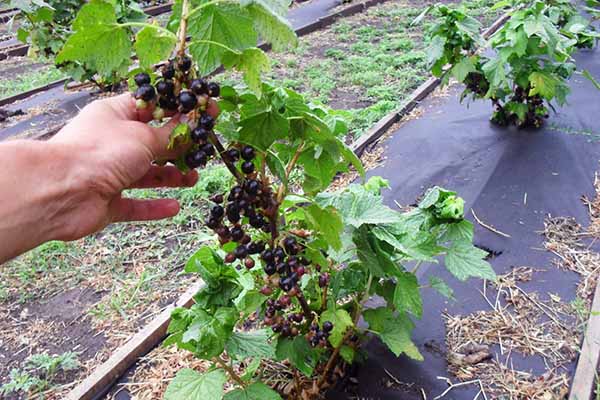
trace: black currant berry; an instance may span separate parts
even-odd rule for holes
[[[274,259],[273,253],[272,251],[267,249],[268,250],[264,250],[261,254],[261,258],[266,262],[269,263],[273,261]]]
[[[283,327],[279,324],[276,324],[272,326],[272,328],[273,332],[277,333],[281,332]]]
[[[285,257],[285,253],[281,247],[276,247],[273,253],[276,259],[281,260],[283,260]]]
[[[276,273],[276,266],[273,264],[267,264],[264,266],[264,270],[267,275],[272,275]]]
[[[304,266],[301,266],[296,269],[296,274],[297,272],[298,277],[301,277],[306,273],[305,268]]]
[[[194,80],[193,80],[190,86],[190,90],[196,94],[197,95],[203,95],[208,94],[208,85],[206,81],[202,79],[196,79]]]
[[[163,78],[167,79],[171,79],[174,78],[175,74],[175,70],[173,65],[171,63],[163,67],[162,74]]]
[[[236,212],[227,212],[226,214],[228,219],[230,223],[234,224],[240,221],[240,214]]]
[[[227,150],[227,155],[230,160],[235,162],[236,161],[239,159],[239,151],[236,149],[232,148],[232,149]]]
[[[249,222],[251,226],[257,229],[261,228],[264,224],[265,222],[262,216],[256,216],[250,218]]]
[[[230,237],[230,233],[229,229],[225,226],[219,226],[215,231],[220,238],[226,239]]]
[[[245,234],[242,228],[238,227],[235,227],[231,229],[231,236],[234,241],[241,241]]]
[[[287,264],[281,262],[277,264],[276,263],[277,271],[280,274],[284,274],[286,272],[287,268]]]
[[[245,161],[242,165],[241,167],[242,171],[246,174],[250,174],[254,172],[254,165],[252,161]]]
[[[244,245],[240,245],[234,250],[234,254],[238,259],[242,259],[246,258],[248,254],[247,251],[246,247]]]
[[[199,124],[202,127],[208,130],[212,130],[214,128],[215,122],[213,117],[207,114],[203,114],[200,119]]]
[[[163,96],[171,97],[174,95],[174,91],[175,87],[173,82],[169,80],[161,80],[163,81],[159,81],[156,85],[156,89],[159,94]]]
[[[215,194],[211,196],[210,199],[213,202],[219,204],[223,203],[224,199],[222,194]]]
[[[329,283],[329,274],[325,273],[324,273],[319,276],[319,286],[322,287],[326,287]]]
[[[259,190],[260,190],[260,183],[256,180],[251,179],[253,180],[248,180],[245,186],[245,189],[248,194],[253,196],[257,195]],[[252,166],[252,171],[254,168],[254,164],[250,161],[246,161],[242,166],[242,170],[246,173],[244,170],[244,165],[249,162]]]
[[[218,227],[219,225],[219,221],[218,219],[213,217],[209,217],[205,222],[206,226],[212,229],[214,229]]]
[[[291,334],[291,327],[288,325],[284,325],[282,328],[281,335],[284,337],[290,336]]]
[[[150,101],[154,99],[156,95],[156,93],[154,87],[149,84],[142,84],[137,90],[135,94],[136,99],[140,99],[146,101]]]
[[[212,207],[211,212],[211,217],[218,219],[220,219],[222,218],[224,214],[224,210],[222,206],[218,205],[216,205]]]
[[[329,322],[331,321],[327,321],[323,323],[323,330],[326,332],[331,332],[333,329],[333,323]]]
[[[215,149],[213,145],[209,143],[207,143],[201,147],[202,152],[203,151],[210,157],[215,155]]]
[[[196,143],[204,142],[208,139],[209,131],[201,127],[197,127],[191,131],[191,139]]]
[[[249,257],[245,259],[244,264],[247,269],[252,269],[255,265],[255,263],[253,259]]]
[[[272,295],[273,291],[270,287],[266,286],[263,286],[260,291],[260,293],[266,296],[268,296]]]
[[[251,161],[255,157],[255,153],[254,149],[250,146],[246,146],[242,148],[241,155],[242,158],[247,161]]]
[[[148,73],[139,73],[135,75],[134,80],[137,86],[140,87],[151,83],[151,79]]]
[[[179,60],[178,65],[179,69],[184,72],[186,72],[190,69],[192,65],[192,61],[189,57],[185,56],[184,56]]]
[[[207,161],[207,157],[205,153],[202,151],[194,151],[192,152],[187,154],[185,158],[186,164],[190,169],[194,169],[205,165]]]
[[[197,104],[197,100],[196,96],[192,93],[188,91],[182,91],[179,95],[179,102],[181,107],[181,111],[184,113],[188,113],[193,110],[196,106]]]
[[[236,259],[235,255],[232,253],[228,253],[225,257],[224,261],[228,264],[233,263]]]
[[[208,92],[209,96],[214,97],[219,97],[220,95],[220,86],[216,83],[212,82],[208,84]]]
[[[176,111],[178,107],[177,100],[173,97],[160,97],[159,102],[159,106],[164,109],[167,110],[172,111]]]

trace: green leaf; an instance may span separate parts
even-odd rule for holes
[[[464,281],[471,277],[478,277],[491,280],[497,279],[495,273],[488,262],[483,259],[487,256],[487,252],[481,250],[469,243],[463,242],[458,242],[449,248],[445,260],[446,269],[455,276],[459,280]]]
[[[176,38],[174,35],[170,35],[157,27],[147,26],[140,30],[136,36],[136,39],[134,47],[139,60],[142,67],[148,69],[159,62],[168,58],[173,50],[176,43]]]
[[[258,32],[261,38],[270,43],[275,51],[281,51],[297,44],[297,38],[294,30],[286,19],[289,3],[287,0],[241,0],[240,2],[250,14],[254,23],[254,27]]]
[[[544,98],[549,100],[555,97],[557,85],[561,82],[558,79],[548,73],[540,71],[538,72],[532,72],[529,77],[529,81],[531,84],[531,89],[528,95],[533,96],[538,94]]]
[[[323,322],[328,321],[333,323],[333,329],[330,334],[329,341],[333,347],[338,347],[342,342],[344,335],[348,329],[354,325],[351,317],[347,311],[342,309],[332,310],[334,309],[327,309],[321,316],[321,321]]]
[[[584,70],[582,73],[584,77],[585,77],[592,82],[593,85],[599,90],[600,90],[600,82],[598,82],[588,70]]]
[[[260,100],[254,96],[247,96],[246,101],[241,108],[241,118],[239,123],[241,127],[240,134],[240,141],[258,148],[262,150],[266,150],[277,140],[285,138],[289,131],[289,123],[286,118],[281,115],[278,110],[271,104],[270,97],[263,95]]]
[[[288,339],[280,338],[278,342],[276,351],[277,359],[281,361],[287,360],[296,368],[301,372],[308,377],[311,377],[317,362],[318,356],[315,350],[311,348],[307,340],[302,336],[298,336],[293,339]]]
[[[381,189],[391,188],[388,180],[383,178],[379,176],[373,176],[364,184],[364,188],[368,191],[372,193],[377,195],[381,195]]]
[[[176,376],[166,389],[164,396],[164,400],[205,400],[209,399],[214,400],[221,400],[223,397],[224,385],[227,380],[225,372],[219,369],[203,374],[187,368],[179,371]]]
[[[171,132],[169,139],[169,143],[167,147],[168,150],[172,150],[178,147],[186,144],[190,142],[191,138],[190,137],[190,129],[187,123],[179,123]]]
[[[192,38],[189,49],[202,75],[209,74],[221,65],[223,56],[227,52],[226,48],[239,51],[255,46],[257,41],[257,35],[254,29],[251,16],[246,11],[235,4],[222,4],[206,6],[188,20],[188,32]],[[214,42],[224,46],[207,43]]]
[[[195,319],[183,334],[182,342],[195,346],[194,352],[198,358],[209,359],[221,354],[224,351],[226,342],[232,333],[233,327],[237,319],[237,310],[229,308],[221,308],[212,316],[202,309],[197,309]]]
[[[353,241],[356,247],[357,255],[362,264],[366,266],[375,277],[394,276],[400,272],[398,267],[392,258],[392,255],[383,250],[374,237],[367,226],[364,226],[355,230],[353,234]]]
[[[446,225],[446,230],[440,240],[441,242],[452,241],[461,241],[472,242],[474,234],[473,233],[473,225],[470,221],[466,220],[461,220],[463,221],[447,224]]]
[[[473,59],[469,57],[465,57],[460,60],[460,62],[456,64],[452,67],[451,73],[459,82],[463,82],[467,76],[471,72],[476,72],[477,70],[474,63]]]
[[[312,204],[305,209],[307,220],[314,228],[326,241],[334,250],[338,250],[342,247],[341,237],[344,227],[342,219],[336,209],[330,206],[322,209],[318,204]]]
[[[67,40],[63,48],[55,59],[57,64],[65,63],[70,61],[83,63],[88,68],[104,76],[111,76],[114,72],[124,76],[130,63],[132,48],[129,30],[117,24],[117,19],[113,5],[102,0],[92,0],[82,7],[74,21],[72,27],[74,32]]]
[[[316,202],[323,207],[331,205],[339,211],[342,216],[344,223],[352,226],[358,228],[365,224],[386,224],[398,222],[400,221],[399,213],[382,204],[382,196],[372,193],[363,186],[354,184],[349,186],[345,189],[334,193],[321,193],[317,195]]]
[[[377,333],[380,338],[397,357],[403,353],[416,360],[422,361],[423,357],[411,339],[411,335],[414,325],[410,319],[403,312],[396,315],[389,309],[385,307],[366,310],[363,314],[365,321],[369,324],[369,328]]]
[[[397,281],[394,293],[394,305],[398,311],[403,312],[407,311],[421,319],[423,311],[423,306],[417,278],[413,273],[407,272],[403,272],[397,275]]]
[[[281,400],[281,396],[276,392],[265,384],[261,382],[257,382],[250,385],[243,389],[237,389],[232,391],[228,393],[224,396],[224,400]]]
[[[489,82],[492,88],[496,89],[505,86],[506,82],[506,73],[505,64],[501,57],[495,57],[486,62],[482,67],[485,76]]]
[[[258,94],[261,92],[261,74],[269,71],[271,66],[268,56],[259,48],[249,48],[240,53],[228,52],[223,56],[223,64],[225,68],[234,68],[243,73],[244,79],[249,89]]]
[[[218,254],[218,253],[208,246],[204,246],[197,251],[188,261],[185,266],[184,271],[187,273],[198,273],[204,281],[209,285],[217,284],[221,279],[221,277],[232,278],[237,275],[225,270],[227,269],[222,258]]]
[[[444,55],[444,51],[446,43],[446,38],[438,35],[435,35],[432,39],[427,49],[427,63],[431,66],[440,60]]]
[[[345,362],[349,364],[353,364],[355,357],[355,351],[353,348],[346,345],[343,345],[340,349],[340,355]]]
[[[241,360],[252,357],[271,359],[275,359],[275,348],[269,341],[269,335],[266,330],[261,330],[247,333],[243,332],[234,332],[227,342],[225,348],[229,356]]]
[[[454,293],[453,289],[446,284],[443,280],[439,278],[434,276],[430,276],[429,279],[429,285],[439,293],[443,296],[449,299],[454,300]]]
[[[266,296],[262,295],[258,290],[243,290],[240,294],[234,301],[235,304],[239,311],[245,314],[250,314],[256,311],[266,300]]]

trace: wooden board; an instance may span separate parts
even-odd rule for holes
[[[600,354],[600,281],[596,287],[594,298],[590,315],[586,327],[586,331],[570,393],[569,400],[590,400],[597,375],[597,371]]]
[[[201,281],[197,281],[183,294],[177,302],[169,306],[156,317],[149,324],[136,334],[126,343],[115,351],[109,359],[98,367],[83,381],[72,390],[67,396],[67,400],[90,400],[95,399],[107,392],[112,386],[136,361],[158,345],[166,336],[172,310],[177,307],[184,307],[189,308],[193,303],[193,297],[205,284]]]

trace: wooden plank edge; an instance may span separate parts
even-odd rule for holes
[[[11,104],[19,100],[25,99],[34,95],[38,93],[46,91],[58,86],[63,85],[71,80],[68,78],[63,78],[58,80],[57,80],[43,86],[32,89],[28,91],[17,94],[16,95],[0,99],[0,107]]]
[[[425,82],[412,92],[411,96],[400,106],[400,108],[389,113],[381,119],[370,129],[355,142],[351,145],[351,149],[360,157],[364,151],[386,133],[389,128],[395,123],[400,121],[403,117],[409,113],[424,99],[439,86],[442,80],[432,77]],[[507,12],[493,22],[494,23],[483,32],[482,35],[486,40],[490,37],[503,26],[506,21],[510,18],[510,13]],[[383,0],[368,0],[371,2],[380,2]]]
[[[123,374],[143,356],[156,347],[165,339],[172,310],[177,307],[184,307],[189,308],[193,303],[193,297],[205,284],[199,280],[194,283],[179,299],[176,303],[170,305],[127,342],[116,350],[109,359],[100,365],[85,379],[69,392],[66,400],[93,400],[106,393]]]
[[[600,358],[600,279],[596,285],[595,293],[589,319],[588,318],[586,331],[580,353],[569,397],[569,400],[590,400],[594,386],[594,382],[597,376],[598,363]]]

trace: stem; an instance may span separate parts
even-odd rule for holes
[[[187,37],[187,23],[190,16],[190,0],[183,0],[182,5],[181,17],[180,24],[178,32],[178,46],[177,53],[179,57],[185,57],[185,52]]]
[[[125,22],[127,23],[122,23],[116,24],[117,26],[122,27],[143,27],[141,28],[148,27],[154,29],[163,33],[175,40],[177,40],[177,36],[172,32],[160,26],[141,22]]]
[[[298,293],[296,297],[298,300],[302,308],[306,318],[308,322],[312,321],[313,314],[300,288],[298,286]]]
[[[411,271],[412,274],[416,274],[423,262],[422,260],[421,260],[417,262],[415,266]]]
[[[215,363],[219,364],[219,366],[225,370],[235,382],[239,384],[242,388],[246,388],[246,382],[244,382],[241,378],[223,359],[218,356],[213,359]]]
[[[336,362],[340,352],[341,348],[345,343],[349,339],[353,332],[353,327],[346,332],[344,337],[339,346],[335,348],[326,365],[323,373],[320,377],[317,383],[317,387],[320,389]],[[373,279],[373,275],[369,273],[369,276],[365,291],[362,299],[357,305],[353,322],[354,326],[356,326],[359,320],[362,310],[362,305],[368,300],[370,288],[372,284]]]
[[[305,143],[301,142],[296,151],[294,155],[288,164],[286,168],[285,175],[285,182],[282,182],[279,188],[277,196],[277,203],[281,203],[286,194],[285,192],[287,188],[287,182],[292,171],[300,156],[304,148]]]
[[[199,12],[206,7],[214,5],[221,3],[228,2],[237,3],[236,1],[228,0],[213,0],[208,2],[207,2],[200,5],[187,13],[187,18],[189,18],[195,15]]]
[[[243,182],[244,178],[226,154],[225,148],[223,146],[216,135],[212,130],[209,134],[209,141],[214,145],[218,152],[221,158],[230,172],[236,179],[239,183]]]

